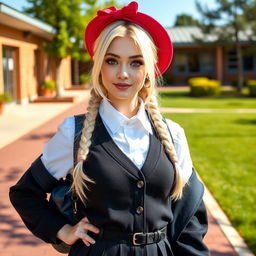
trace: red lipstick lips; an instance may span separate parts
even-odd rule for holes
[[[113,83],[117,88],[121,90],[125,90],[129,88],[131,85],[126,83]]]

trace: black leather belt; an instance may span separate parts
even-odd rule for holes
[[[155,243],[157,243],[166,238],[167,234],[167,227],[165,227],[161,229],[154,232],[144,233],[143,232],[131,233],[120,232],[107,230],[101,230],[100,234],[98,235],[96,239],[97,239],[116,242],[121,243],[130,244],[138,246],[141,245],[145,245]]]

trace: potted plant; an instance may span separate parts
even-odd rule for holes
[[[54,96],[54,94],[56,89],[56,85],[54,80],[47,80],[43,82],[41,86],[41,92],[42,96],[50,97]]]
[[[83,73],[79,78],[81,87],[84,88],[88,89],[89,87],[90,77],[88,73]]]
[[[12,101],[12,97],[8,94],[4,93],[5,94],[0,94],[0,114],[2,114],[4,110],[4,105],[7,101],[8,102]]]

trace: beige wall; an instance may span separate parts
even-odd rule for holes
[[[0,39],[0,94],[4,92],[3,76],[3,70],[2,66],[3,68],[2,59],[2,48],[1,37]]]
[[[18,103],[23,102],[27,102],[37,97],[39,92],[39,87],[42,82],[47,79],[54,79],[55,65],[54,60],[50,64],[50,68],[47,68],[48,64],[48,58],[45,52],[43,51],[42,46],[44,39],[32,35],[29,37],[24,37],[23,31],[16,30],[6,26],[0,25],[0,92],[3,92],[4,88],[3,70],[2,61],[2,52],[3,46],[15,47],[16,64],[15,69],[15,76],[16,80],[15,89],[16,92],[15,99]],[[69,57],[63,60],[62,60],[60,73],[61,77],[61,81],[60,85],[65,88],[71,87],[71,61]]]

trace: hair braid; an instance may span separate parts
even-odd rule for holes
[[[90,182],[94,183],[93,182],[88,176],[87,177],[83,170],[83,161],[86,160],[91,144],[91,138],[95,127],[95,123],[98,112],[99,105],[102,99],[102,98],[95,93],[94,89],[92,89],[86,116],[85,120],[84,120],[82,132],[77,155],[77,163],[73,171],[73,181],[72,188],[75,189],[76,194],[77,194],[82,201],[86,201],[87,197],[84,191],[89,189],[86,183]]]
[[[173,190],[171,195],[173,199],[177,199],[181,198],[182,194],[182,190],[184,186],[185,183],[181,173],[181,170],[178,164],[178,160],[174,146],[172,142],[172,140],[165,123],[162,118],[162,116],[160,113],[157,101],[155,97],[156,96],[152,96],[147,104],[147,108],[149,115],[150,113],[151,118],[163,145],[169,157],[173,164],[175,169],[176,179],[174,190]]]

